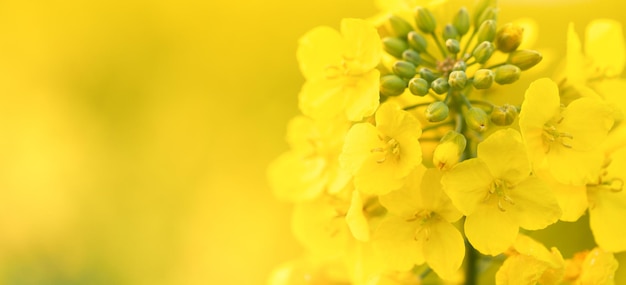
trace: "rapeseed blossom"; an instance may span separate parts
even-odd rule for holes
[[[294,203],[293,233],[306,250],[305,255],[276,269],[269,281],[272,285],[307,284],[475,284],[480,280],[491,279],[494,284],[613,284],[618,265],[613,253],[626,252],[626,192],[623,188],[626,177],[626,108],[624,70],[626,51],[622,26],[611,19],[596,19],[588,25],[583,42],[571,24],[563,33],[567,36],[566,51],[562,67],[549,78],[536,78],[533,68],[543,61],[543,54],[533,49],[525,34],[538,35],[531,18],[513,23],[500,23],[496,0],[479,0],[469,9],[450,1],[381,1],[382,13],[367,20],[343,19],[338,31],[330,27],[317,27],[300,38],[297,56],[305,82],[298,97],[302,114],[288,123],[287,137],[290,148],[269,166],[268,176],[276,197]],[[576,221],[588,212],[589,228],[597,246],[564,259],[558,243],[549,250],[528,235],[557,223]],[[516,86],[518,94],[507,96],[504,85]],[[485,277],[484,267],[496,267],[497,274]],[[531,84],[519,84],[526,75]]]

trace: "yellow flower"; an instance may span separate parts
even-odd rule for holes
[[[553,247],[548,251],[543,245],[527,236],[519,234],[513,246],[513,252],[504,262],[496,274],[496,285],[530,285],[539,284],[546,285],[557,284],[564,277],[565,263],[561,254],[557,248]]]
[[[462,217],[461,213],[454,207],[442,189],[440,184],[441,174],[437,169],[429,169],[425,171],[421,166],[410,175],[405,186],[401,189],[380,197],[380,201],[387,209],[389,213],[376,230],[373,238],[374,246],[390,268],[397,270],[407,270],[418,264],[425,262],[443,279],[453,278],[463,261],[465,248],[463,239],[460,233],[451,223],[456,221]]]
[[[520,227],[531,230],[541,229],[557,221],[561,214],[557,201],[546,184],[538,178],[530,175],[531,169],[527,154],[519,133],[512,129],[503,129],[495,132],[478,145],[477,158],[467,160],[460,163],[444,174],[442,181],[446,192],[456,207],[467,217],[465,223],[465,232],[468,239],[475,248],[484,254],[497,255],[507,249],[514,241]]]
[[[359,121],[363,118],[372,115],[378,106],[379,102],[379,72],[376,68],[381,58],[382,50],[380,39],[377,32],[373,26],[365,20],[355,19],[344,19],[341,23],[341,34],[332,28],[323,26],[311,30],[300,39],[297,55],[301,70],[307,81],[304,85],[299,95],[299,107],[304,114],[317,119],[322,118],[333,118],[344,113],[346,118],[352,121]]]
[[[411,114],[398,108],[395,104],[388,103],[381,105],[376,114],[376,126],[369,123],[361,123],[353,125],[346,135],[343,150],[339,158],[340,164],[355,176],[356,189],[366,194],[382,195],[399,188],[403,185],[405,177],[421,162],[421,149],[418,140],[421,134],[420,124]]]
[[[626,226],[626,192],[624,189],[624,183],[626,180],[626,148],[622,148],[610,154],[610,161],[603,174],[596,183],[587,186],[587,193],[589,201],[590,226],[596,242],[602,249],[612,252],[626,251]]]
[[[268,168],[268,176],[270,184],[276,197],[283,200],[296,202],[315,199],[325,191],[329,193],[336,193],[344,189],[351,179],[351,175],[339,167],[338,157],[343,145],[343,138],[350,126],[349,122],[340,120],[328,121],[315,120],[302,116],[297,116],[290,121],[287,128],[287,140],[291,148],[288,152],[284,153],[273,161]]]
[[[558,86],[551,80],[544,78],[534,81],[527,90],[520,114],[519,124],[522,135],[527,146],[534,170],[548,169],[551,175],[558,181],[565,184],[582,185],[592,177],[596,176],[602,163],[603,157],[598,147],[606,137],[613,124],[613,117],[609,107],[596,97],[583,97],[572,102],[564,109],[560,107]]]
[[[613,285],[615,272],[618,267],[618,263],[613,254],[605,251],[599,248],[596,248],[589,252],[584,252],[576,254],[574,258],[566,260],[566,265],[565,276],[562,284],[581,285],[591,284],[596,285]]]

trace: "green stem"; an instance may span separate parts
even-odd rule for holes
[[[495,107],[495,105],[487,101],[477,100],[470,100],[468,101],[472,104],[481,105],[485,106],[489,108],[489,111],[486,113],[491,113]]]
[[[507,64],[506,62],[502,62],[502,63],[497,64],[484,68],[487,69],[493,69],[503,65]]]
[[[466,239],[466,255],[467,265],[466,269],[465,280],[466,280],[465,285],[477,285],[477,263],[479,255],[478,253],[469,242],[468,243]]]
[[[408,106],[403,108],[403,110],[407,111],[413,109],[425,106],[427,106],[433,103],[431,102],[427,102],[425,103],[421,103],[413,105]]]
[[[447,56],[447,54],[446,49],[444,49],[439,39],[435,33],[433,32],[432,31],[431,35],[434,39],[436,43],[444,58],[448,57]]]

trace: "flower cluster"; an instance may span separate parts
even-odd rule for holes
[[[373,20],[343,19],[339,31],[329,27],[317,27],[300,38],[297,58],[306,81],[299,95],[299,107],[303,114],[291,120],[286,135],[291,149],[276,159],[268,169],[269,180],[276,196],[295,205],[292,223],[293,233],[306,249],[306,255],[275,269],[270,284],[421,284],[425,279],[453,284],[476,284],[478,258],[501,265],[495,277],[495,284],[611,284],[618,265],[612,253],[626,251],[626,193],[623,189],[626,178],[626,128],[623,124],[626,100],[620,90],[626,90],[626,81],[621,77],[626,59],[626,49],[620,23],[600,19],[588,25],[584,46],[570,25],[564,69],[551,78],[535,79],[525,90],[523,101],[496,105],[485,98],[498,91],[497,85],[515,84],[526,71],[543,61],[540,52],[523,48],[524,28],[516,23],[499,23],[496,1],[480,0],[470,9],[457,7],[448,24],[440,24],[451,3],[437,1],[425,6],[411,7]],[[550,251],[524,233],[545,228],[560,221],[574,222],[587,212],[597,247],[565,259],[556,247]]]

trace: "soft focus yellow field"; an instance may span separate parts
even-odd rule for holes
[[[324,24],[336,27],[342,17],[369,17],[377,11],[372,1],[345,0],[297,1],[77,1],[24,1],[0,0],[0,284],[263,284],[271,268],[300,254],[300,249],[289,231],[290,205],[274,200],[266,183],[265,165],[288,147],[283,139],[286,121],[297,113],[296,96],[303,81],[295,57],[298,37],[312,27]],[[539,47],[551,45],[563,48],[568,20],[574,20],[580,32],[589,20],[602,16],[626,21],[610,0],[599,3],[590,13],[580,4],[565,8],[563,2],[533,8],[529,6],[510,7],[514,1],[505,1],[502,19],[514,19],[526,15],[536,18],[547,27],[541,29]],[[559,231],[546,233],[560,239]]]

